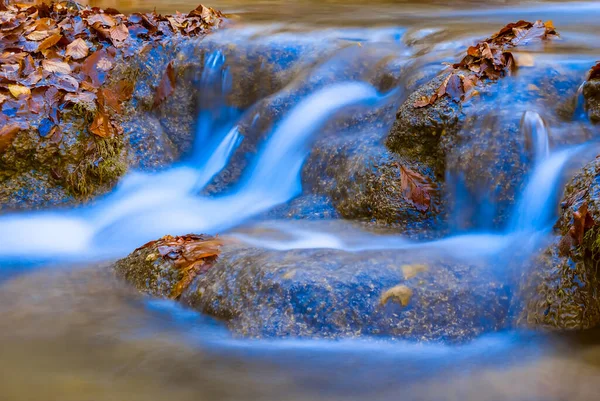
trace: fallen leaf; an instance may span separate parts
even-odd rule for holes
[[[40,41],[47,38],[50,34],[48,31],[34,31],[25,37],[29,40],[36,41]]]
[[[21,129],[20,125],[16,123],[10,123],[5,125],[0,128],[0,153],[4,153],[12,143],[14,139],[18,133]]]
[[[426,178],[418,173],[402,166],[400,166],[400,171],[401,187],[404,198],[416,208],[419,212],[425,212],[429,210],[431,202],[430,192],[433,191],[433,188]]]
[[[403,306],[407,306],[412,298],[413,292],[410,288],[404,285],[399,285],[385,291],[380,298],[380,305],[384,306],[391,300],[398,303]]]
[[[175,84],[175,72],[173,66],[173,60],[168,65],[163,75],[158,87],[155,95],[153,108],[155,108],[159,105],[168,97],[174,92]]]
[[[106,138],[114,136],[115,132],[114,128],[111,123],[108,116],[104,111],[99,108],[96,113],[95,117],[90,127],[90,131],[94,134],[100,137]]]
[[[462,81],[459,75],[454,73],[451,74],[446,87],[446,92],[450,97],[450,98],[456,102],[460,101],[464,93],[463,88]]]
[[[113,42],[122,42],[126,41],[129,37],[129,32],[127,28],[124,24],[119,24],[110,28],[110,35]]]
[[[65,55],[74,59],[77,60],[87,57],[89,50],[87,43],[81,38],[77,38],[67,46],[66,50]]]
[[[63,36],[60,34],[55,34],[51,36],[42,41],[39,45],[37,49],[38,52],[41,52],[54,46],[61,40]]]
[[[116,20],[110,15],[103,13],[98,13],[100,14],[95,14],[88,17],[87,20],[88,24],[93,25],[96,23],[99,23],[104,26],[109,27],[116,25]]]
[[[43,60],[42,65],[45,71],[53,73],[54,72],[64,74],[68,74],[72,72],[71,67],[68,63],[60,61],[54,60]]]
[[[19,98],[22,96],[28,96],[31,94],[31,90],[27,87],[22,85],[12,84],[8,84],[8,88],[10,92],[15,98]]]
[[[89,56],[83,63],[81,68],[82,72],[90,78],[92,83],[96,88],[103,84],[106,79],[106,72],[109,71],[112,66],[113,57],[104,49],[100,49]]]

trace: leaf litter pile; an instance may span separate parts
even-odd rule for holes
[[[515,47],[558,37],[551,20],[544,23],[539,20],[533,23],[521,20],[507,25],[489,38],[467,49],[467,54],[460,62],[451,65],[452,70],[435,93],[428,97],[424,96],[413,104],[415,108],[422,108],[433,104],[439,99],[446,95],[456,102],[467,100],[477,93],[475,89],[476,85],[486,79],[495,80],[514,73],[517,67],[514,54],[508,50]]]
[[[144,245],[139,249],[155,248],[158,253],[151,253],[146,260],[152,262],[156,260],[160,257],[164,261],[172,262],[174,267],[179,273],[180,278],[171,291],[170,297],[175,299],[179,297],[182,293],[191,283],[198,274],[205,272],[212,267],[221,251],[221,247],[223,243],[219,238],[207,235],[201,235],[189,234],[175,237],[168,235]]]
[[[123,80],[106,87],[107,75],[114,68],[116,60],[149,50],[152,44],[182,36],[187,37],[201,35],[219,26],[224,16],[220,12],[201,5],[189,13],[162,16],[154,12],[145,14],[137,13],[126,16],[113,9],[88,8],[71,2],[5,5],[1,2],[0,10],[0,154],[8,147],[19,131],[37,127],[40,137],[60,137],[61,111],[76,105],[82,106],[94,112],[94,118],[88,129],[92,134],[102,137],[109,137],[120,133],[118,125],[110,119],[109,109],[117,113],[121,111],[121,103],[130,99],[133,93],[133,82]],[[171,64],[155,95],[155,106],[167,97],[175,84]]]

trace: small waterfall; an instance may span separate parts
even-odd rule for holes
[[[553,224],[557,208],[558,198],[562,189],[559,185],[562,177],[562,174],[568,162],[584,148],[585,144],[577,147],[566,149],[553,154],[536,166],[515,208],[510,227],[510,232],[533,232],[546,229]]]
[[[375,89],[366,83],[348,82],[327,86],[309,95],[297,104],[275,128],[253,166],[245,175],[236,191],[224,196],[212,198],[201,197],[196,194],[217,173],[224,167],[241,137],[236,127],[228,132],[213,150],[202,149],[208,156],[204,161],[175,167],[160,173],[131,173],[115,191],[93,207],[62,213],[33,213],[0,217],[0,257],[13,256],[59,256],[72,255],[92,257],[100,255],[115,256],[128,252],[143,243],[169,233],[174,235],[192,232],[213,232],[230,227],[254,215],[292,198],[300,191],[300,169],[309,151],[309,142],[315,131],[337,111],[347,106],[365,103],[370,104],[381,99]]]
[[[521,120],[521,130],[527,142],[531,145],[530,150],[536,165],[543,161],[550,155],[549,134],[546,125],[540,115],[534,111],[525,111]]]

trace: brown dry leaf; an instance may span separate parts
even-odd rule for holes
[[[71,57],[73,59],[78,60],[87,57],[89,51],[89,47],[85,41],[81,38],[77,38],[67,46],[65,56]]]
[[[162,101],[172,94],[174,90],[175,86],[175,72],[173,66],[173,60],[167,66],[156,92],[153,107],[157,108],[156,107],[162,103]]]
[[[20,125],[16,123],[8,123],[0,128],[0,153],[5,152],[12,143],[12,142],[18,133],[21,129]]]
[[[398,285],[387,290],[381,295],[380,300],[380,305],[384,306],[391,300],[398,303],[403,306],[407,306],[412,298],[413,293],[412,289],[404,285]]]
[[[38,68],[38,69],[29,74],[23,79],[19,80],[19,84],[30,87],[36,85],[43,77],[42,68]]]
[[[57,89],[61,89],[67,92],[76,92],[79,88],[79,81],[73,77],[69,75],[65,74],[54,74],[48,81],[49,84],[57,88]]]
[[[547,34],[547,27],[540,21],[536,21],[529,29],[523,28],[513,28],[514,38],[511,42],[512,46],[523,45],[539,40],[543,39]]]
[[[577,211],[573,213],[573,224],[572,228],[573,230],[571,233],[576,245],[581,245],[583,242],[583,238],[586,232],[596,224],[592,216],[589,214],[587,201],[584,201]]]
[[[405,199],[414,206],[419,212],[425,212],[429,210],[431,202],[430,192],[433,191],[433,188],[426,178],[420,174],[402,166],[400,166],[400,170],[401,188]]]
[[[89,129],[94,134],[100,137],[106,138],[111,137],[115,134],[115,130],[110,121],[108,115],[104,111],[99,108],[96,113],[95,117]]]
[[[36,30],[27,35],[26,38],[29,40],[36,41],[40,41],[45,39],[51,34],[46,30],[42,31],[38,31]]]
[[[590,70],[588,73],[587,80],[590,80],[600,78],[600,62],[597,62]]]
[[[454,73],[450,75],[446,88],[446,92],[455,102],[459,102],[464,94],[462,82],[460,76]]]
[[[89,109],[96,109],[96,101],[97,95],[91,92],[84,91],[79,93],[69,93],[65,95],[64,100],[66,102],[82,105]]]
[[[39,45],[37,49],[38,52],[41,52],[54,46],[61,40],[63,36],[60,34],[55,34],[51,36],[42,41]]]
[[[43,60],[42,65],[45,71],[53,73],[69,74],[72,72],[71,67],[68,63],[60,61],[54,60]]]
[[[129,37],[129,32],[127,27],[123,24],[119,24],[110,28],[110,35],[113,42],[121,42],[126,41]]]
[[[122,112],[120,102],[119,94],[107,88],[103,88],[98,91],[98,98],[101,103],[106,106],[112,108],[115,112],[120,113]]]
[[[31,90],[27,87],[22,85],[14,84],[10,84],[9,83],[8,88],[10,92],[15,98],[19,98],[22,96],[28,96],[31,94]]]
[[[89,77],[93,85],[97,88],[104,83],[106,76],[106,72],[112,68],[113,57],[108,53],[106,49],[100,49],[89,56],[83,63],[81,68],[82,72]]]
[[[94,25],[95,23],[99,23],[104,26],[109,27],[116,25],[116,20],[110,15],[103,13],[98,13],[100,14],[95,14],[88,17],[87,21],[89,25]]]
[[[416,101],[415,102],[413,106],[413,107],[418,108],[426,107],[426,106],[430,105],[430,100],[428,97],[422,96],[421,98]]]

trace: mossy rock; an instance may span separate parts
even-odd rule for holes
[[[569,231],[573,224],[573,215],[585,201],[588,206],[588,211],[597,224],[600,220],[600,161],[596,158],[579,171],[566,186],[560,213],[555,228],[556,235],[552,241],[527,267],[520,272],[515,300],[513,305],[518,323],[529,326],[556,329],[586,329],[600,326],[600,231],[597,225],[586,231],[582,244],[575,244],[571,241],[564,241],[569,239]]]

